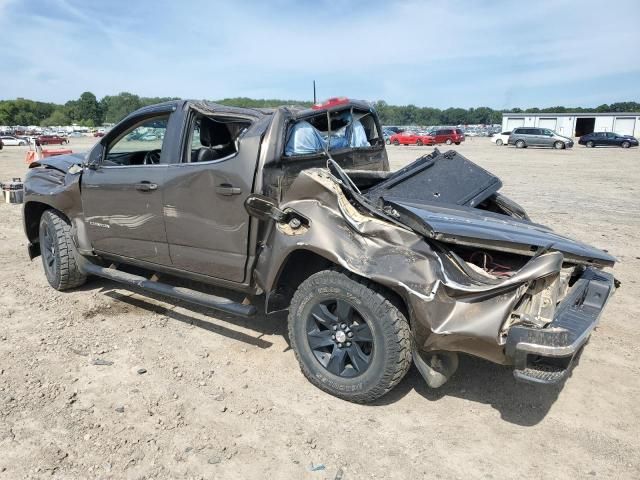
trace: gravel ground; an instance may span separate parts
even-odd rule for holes
[[[503,192],[525,206],[533,219],[612,252],[619,260],[614,273],[622,282],[571,377],[561,389],[516,384],[509,369],[469,357],[462,358],[460,368],[448,384],[437,390],[428,389],[414,367],[394,391],[368,407],[350,404],[320,392],[303,378],[287,342],[284,316],[266,317],[262,314],[250,321],[131,293],[106,280],[94,279],[78,290],[62,294],[48,287],[40,260],[28,261],[19,205],[0,204],[0,479],[41,478],[307,478],[311,479],[410,478],[625,478],[640,479],[639,298],[640,150],[577,147],[568,151],[497,147],[480,137],[453,148],[503,178]],[[25,175],[24,147],[6,147],[0,153],[0,180]],[[397,169],[428,149],[415,147],[388,147],[392,166]],[[94,139],[73,139],[71,149],[84,150]]]

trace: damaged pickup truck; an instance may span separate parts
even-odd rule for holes
[[[439,387],[455,372],[459,352],[513,367],[516,379],[538,383],[556,383],[567,377],[574,358],[589,337],[615,287],[614,277],[602,269],[614,265],[615,259],[606,252],[562,236],[530,220],[522,208],[499,192],[502,181],[454,151],[430,153],[396,172],[390,172],[379,118],[367,102],[334,99],[311,108],[243,109],[196,101],[175,101],[139,109],[119,123],[85,155],[58,156],[32,163],[25,181],[24,223],[31,259],[41,254],[46,277],[53,288],[62,290],[81,286],[89,275],[103,277],[136,289],[246,317],[255,316],[260,301],[266,313],[288,310],[288,337],[304,375],[318,388],[351,402],[369,402],[383,395],[401,381],[413,361],[430,386]],[[211,285],[228,290],[224,296],[213,295]]]

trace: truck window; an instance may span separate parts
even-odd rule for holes
[[[285,150],[285,156],[307,155],[320,153],[326,149],[332,150],[365,148],[382,145],[384,143],[377,128],[374,116],[371,112],[352,110],[341,110],[343,111],[320,112],[316,115],[304,118],[296,122],[289,128]]]
[[[166,133],[169,115],[165,113],[164,115],[145,119],[137,123],[126,130],[113,141],[109,144],[103,163],[104,166],[128,166],[151,165],[160,163],[160,159],[164,138]]]
[[[191,124],[189,135],[189,149],[183,160],[185,162],[202,162],[218,160],[230,157],[236,154],[238,150],[238,139],[250,125],[250,122],[246,120],[222,116],[218,117],[214,116],[205,116],[199,115],[194,118]]]

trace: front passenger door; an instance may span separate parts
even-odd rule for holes
[[[165,265],[171,264],[167,242],[163,212],[163,190],[167,168],[167,153],[165,149],[164,140],[169,124],[170,114],[162,113],[135,119],[107,136],[91,153],[92,163],[85,169],[82,179],[82,201],[85,220],[92,247],[98,252]]]

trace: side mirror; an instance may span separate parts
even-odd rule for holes
[[[285,224],[288,223],[294,231],[303,226],[307,227],[311,224],[308,218],[296,211],[290,208],[283,210],[279,209],[273,200],[264,196],[253,194],[246,199],[244,204],[248,214],[261,220],[274,220],[279,223]]]
[[[270,198],[257,195],[250,195],[245,201],[245,208],[249,214],[249,215],[257,218],[261,220],[266,220],[273,219],[278,221],[283,217],[283,212],[278,209],[274,201]]]

